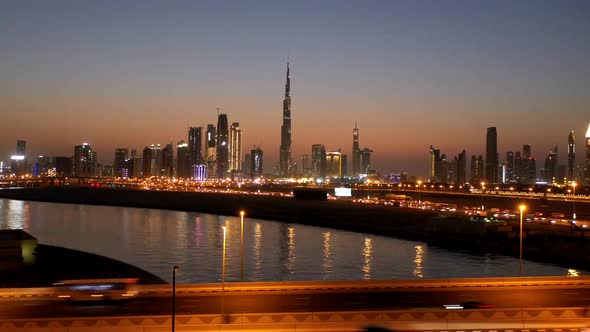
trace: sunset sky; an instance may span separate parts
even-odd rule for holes
[[[590,118],[590,1],[264,1],[45,1],[1,0],[0,9],[0,159],[6,162],[15,151],[17,138],[26,140],[30,159],[38,154],[72,156],[74,146],[87,141],[98,153],[99,162],[111,165],[116,147],[142,148],[152,143],[164,144],[187,139],[187,127],[216,124],[216,107],[228,114],[229,122],[239,122],[243,131],[244,152],[259,144],[265,153],[265,171],[270,172],[278,159],[287,55],[290,56],[292,80],[293,158],[298,163],[304,153],[311,154],[311,144],[323,143],[328,150],[342,149],[351,159],[352,129],[358,120],[361,147],[374,149],[373,164],[382,173],[405,170],[414,175],[426,175],[429,145],[434,145],[451,158],[465,148],[470,155],[484,154],[486,127],[497,126],[501,163],[507,150],[522,150],[522,144],[530,144],[539,160],[557,143],[561,160],[564,164],[568,132],[575,130],[579,164],[584,158],[584,138]]]

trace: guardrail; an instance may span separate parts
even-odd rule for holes
[[[239,282],[225,283],[225,293],[252,292],[325,292],[358,291],[374,291],[417,290],[448,289],[472,287],[482,288],[493,287],[540,287],[547,288],[581,286],[590,287],[590,276],[583,276],[579,277],[515,277],[493,278],[433,279],[409,280],[325,281],[266,282]],[[49,297],[53,296],[53,288],[0,288],[0,300],[26,300],[32,298]],[[177,296],[190,295],[196,293],[216,293],[221,291],[221,283],[209,283],[207,284],[177,284],[176,289]],[[135,286],[142,296],[149,296],[166,294],[172,292],[171,284],[165,285],[143,285]]]
[[[459,312],[446,310],[399,310],[377,311],[262,313],[253,314],[249,313],[222,315],[218,314],[196,315],[177,315],[176,322],[178,328],[183,330],[214,331],[279,331],[283,332],[320,331],[358,331],[367,326],[378,326],[400,331],[518,331],[540,330],[545,331],[578,331],[590,324],[587,308],[574,307],[572,308],[539,308],[467,310]],[[171,316],[157,315],[153,316],[113,317],[15,319],[0,319],[0,331],[30,330],[41,331],[78,331],[107,329],[114,332],[168,330],[171,324]]]

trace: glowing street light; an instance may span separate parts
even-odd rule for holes
[[[483,212],[484,208],[484,198],[485,186],[485,182],[482,181],[480,184],[481,184],[482,191],[481,198],[481,209]]]
[[[222,226],[223,232],[223,239],[222,260],[222,288],[221,309],[221,317],[222,323],[225,323],[224,310],[224,292],[225,274],[225,270],[226,250],[226,226]]]
[[[526,209],[526,207],[523,203],[519,206],[520,214],[520,229],[519,236],[520,240],[519,251],[519,276],[522,276],[522,263],[523,243],[523,213]]]
[[[573,190],[573,196],[574,196],[572,201],[573,203],[573,219],[576,219],[576,215],[575,202],[576,197],[575,196],[575,189],[577,185],[577,184],[575,181],[571,183]]]
[[[423,181],[419,180],[417,181],[418,185],[418,195],[419,201],[418,199],[419,207],[421,203],[420,194],[420,189],[422,182]]]
[[[245,211],[241,210],[243,211],[240,211],[241,223],[241,254],[240,252],[241,258],[241,281],[244,281],[243,275],[244,273],[244,219]]]
[[[175,281],[176,271],[179,269],[178,266],[174,266],[172,270],[173,278],[172,293],[173,291],[172,302],[172,332],[176,331],[175,330],[175,299],[176,301],[175,294],[176,283]]]

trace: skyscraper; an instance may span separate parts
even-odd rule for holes
[[[287,73],[285,89],[285,97],[283,103],[283,123],[281,127],[281,140],[280,151],[279,172],[279,176],[284,177],[288,177],[292,176],[292,164],[291,141],[291,106],[290,83],[290,72],[289,63],[287,63]]]
[[[555,149],[550,150],[546,157],[545,162],[545,169],[544,178],[546,182],[550,184],[556,182],[557,171],[558,167],[558,162],[557,145],[553,148]]]
[[[146,146],[143,150],[142,159],[142,165],[143,163],[142,172],[142,176],[146,178],[150,177],[155,174],[152,174],[152,150],[151,148]]]
[[[324,178],[326,175],[326,152],[325,148],[323,144],[312,144],[312,176],[318,178]]]
[[[78,177],[90,177],[94,176],[96,163],[95,158],[95,154],[88,143],[83,143],[83,145],[75,146],[74,150],[73,171],[73,176]]]
[[[226,178],[229,168],[229,134],[228,121],[227,114],[218,114],[217,133],[217,140],[216,152],[217,174],[217,178]]]
[[[206,134],[206,149],[207,175],[210,177],[215,177],[217,173],[216,172],[216,156],[217,140],[216,129],[213,124],[208,124]]]
[[[251,177],[254,178],[262,176],[263,172],[263,151],[259,148],[261,147],[255,147],[255,148],[251,150],[250,157],[251,164],[250,165]]]
[[[483,178],[483,173],[484,167],[483,162],[483,158],[480,154],[477,158],[474,154],[471,159],[470,172],[471,179],[470,181],[472,185],[478,185]]]
[[[177,145],[177,159],[176,174],[178,178],[191,178],[191,172],[193,165],[191,165],[191,154],[189,150],[189,145],[183,141],[179,141]]]
[[[242,162],[241,158],[242,150],[242,132],[239,126],[239,122],[233,122],[230,128],[229,147],[230,151],[229,162],[229,171],[241,171],[242,167],[241,162]]]
[[[203,164],[202,151],[201,153],[202,145],[202,127],[189,127],[188,136],[188,144],[189,164],[191,167],[198,164]]]
[[[353,130],[353,145],[352,149],[353,165],[353,174],[352,174],[355,178],[360,172],[361,174],[361,161],[360,163],[361,156],[361,152],[359,146],[359,132],[358,130],[356,120],[355,123],[355,127]]]
[[[575,171],[574,172],[575,166],[575,138],[574,131],[569,132],[568,141],[568,159],[567,172],[566,176],[567,180],[565,181],[575,181],[575,175],[574,177]]]
[[[440,182],[441,180],[442,166],[442,160],[440,154],[440,150],[438,149],[434,149],[434,147],[430,145],[430,152],[429,165],[430,169],[429,176],[430,181],[435,182]]]
[[[497,138],[497,132],[496,127],[487,127],[486,144],[486,151],[485,170],[485,174],[484,174],[486,182],[491,183],[498,183],[498,161]]]
[[[153,176],[161,176],[162,174],[162,154],[161,145],[159,144],[156,145],[152,144],[150,146],[150,158],[151,156],[150,163],[150,175]],[[144,159],[144,163],[146,162]]]
[[[510,151],[509,150],[506,154],[506,180],[509,182],[514,180],[515,174],[515,165],[514,152]]]
[[[338,179],[342,178],[342,159],[340,151],[333,151],[328,153],[327,151],[325,160],[326,160],[325,166],[326,172],[325,170],[326,177],[334,178],[338,178]]]
[[[127,148],[117,148],[115,151],[115,155],[113,165],[113,170],[114,174],[112,174],[116,177],[123,177],[124,171],[125,170],[127,166],[125,161],[128,159],[129,149]]]
[[[26,141],[22,140],[17,140],[16,149],[16,154],[11,156],[11,166],[12,172],[17,176],[25,176],[27,167],[26,162],[26,153],[25,149],[26,145]]]
[[[467,151],[463,150],[462,151],[456,158],[456,173],[455,180],[456,178],[456,183],[461,185],[466,183],[467,181],[467,158],[466,152]]]
[[[174,165],[173,163],[174,159],[173,148],[172,144],[167,144],[162,151],[161,175],[167,177],[173,177],[174,173]]]
[[[370,169],[371,169],[371,153],[374,151],[368,148],[364,148],[364,149],[360,151],[360,173],[363,174],[368,174]]]

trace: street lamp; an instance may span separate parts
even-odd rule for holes
[[[176,285],[175,281],[176,271],[178,270],[178,266],[174,266],[172,269],[173,280],[172,289],[172,332],[176,331],[175,330],[175,285]]]
[[[574,196],[572,200],[573,204],[573,218],[575,221],[576,217],[575,200],[576,198],[575,189],[577,185],[577,183],[575,181],[571,183],[571,184],[573,188],[573,196]]]
[[[519,249],[519,276],[522,276],[522,263],[523,243],[523,213],[526,209],[526,207],[523,203],[519,206],[520,214],[520,229],[519,236],[520,240]]]
[[[418,185],[418,195],[419,201],[418,199],[419,206],[418,204],[419,208],[421,204],[420,193],[420,189],[422,182],[423,181],[419,180],[417,181]]]
[[[242,211],[240,211],[241,223],[241,253],[240,251],[241,259],[241,281],[245,281],[243,280],[244,266],[244,217],[245,213],[242,209]]]
[[[480,185],[481,183],[481,188],[482,192],[481,197],[481,209],[483,212],[484,208],[484,198],[485,186],[485,182],[481,182]]]
[[[225,270],[226,250],[226,226],[222,226],[223,232],[223,239],[222,260],[222,288],[221,309],[221,317],[222,323],[225,323],[224,310],[224,292],[225,274]]]

